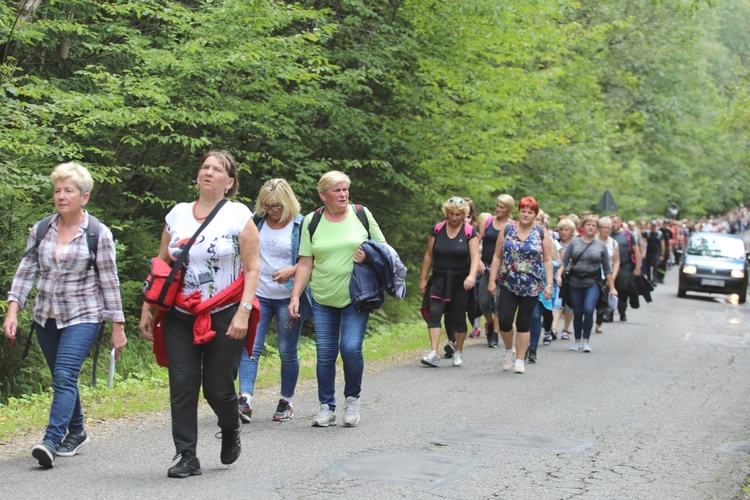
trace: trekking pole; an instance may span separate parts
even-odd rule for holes
[[[97,335],[97,339],[95,343],[92,368],[92,387],[96,387],[96,376],[98,356],[99,354],[101,342],[104,330],[105,322],[100,322]]]

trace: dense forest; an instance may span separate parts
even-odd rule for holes
[[[661,216],[672,203],[687,217],[724,211],[750,199],[750,4],[745,0],[337,0],[2,0],[0,8],[0,309],[7,307],[7,292],[31,225],[52,210],[49,173],[59,162],[76,160],[89,168],[97,181],[88,208],[112,229],[118,244],[118,261],[130,339],[137,337],[138,294],[151,257],[156,251],[165,213],[175,202],[193,199],[197,163],[206,149],[219,148],[230,150],[240,162],[240,199],[251,205],[261,183],[274,176],[287,178],[307,212],[319,204],[315,182],[325,170],[340,169],[352,177],[352,200],[370,207],[389,241],[413,270],[419,267],[429,225],[438,220],[441,201],[453,195],[471,196],[482,211],[491,210],[498,193],[536,197],[544,210],[554,215],[591,209],[608,188],[625,217]],[[19,391],[9,382],[19,363],[5,342],[0,342],[0,395]]]

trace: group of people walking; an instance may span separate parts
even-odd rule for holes
[[[526,372],[526,363],[536,363],[540,338],[545,346],[558,338],[557,323],[563,319],[564,325],[559,337],[564,340],[572,340],[570,350],[591,353],[591,332],[602,333],[602,323],[613,320],[604,306],[615,303],[621,321],[627,321],[626,310],[633,291],[633,278],[641,275],[641,234],[629,230],[618,215],[600,217],[590,214],[560,216],[556,230],[550,230],[549,217],[532,197],[521,198],[516,208],[513,196],[503,194],[498,197],[495,215],[480,214],[477,221],[467,221],[473,201],[467,198],[452,197],[443,204],[444,220],[430,229],[420,277],[420,292],[424,295],[423,312],[428,324],[430,349],[420,362],[427,367],[440,367],[441,320],[450,334],[444,349],[453,366],[460,367],[464,364],[463,347],[469,322],[479,315],[484,316],[488,347],[498,347],[498,334],[503,343],[502,370],[521,374]],[[517,219],[512,218],[515,207]]]
[[[170,265],[187,251],[179,291],[171,309],[155,311],[144,300],[139,326],[142,337],[153,342],[157,360],[168,367],[175,462],[168,470],[168,477],[183,478],[202,474],[197,454],[199,393],[201,389],[217,418],[221,443],[220,459],[223,464],[235,463],[241,452],[241,425],[252,420],[252,399],[260,358],[270,323],[275,317],[282,371],[279,403],[271,418],[282,423],[294,418],[293,400],[299,372],[298,343],[303,321],[314,319],[320,410],[311,425],[322,428],[337,424],[336,361],[340,353],[344,369],[343,425],[351,427],[360,422],[360,397],[364,368],[363,343],[371,306],[355,303],[349,291],[352,279],[371,301],[374,292],[382,293],[381,281],[388,280],[388,291],[403,298],[405,270],[394,250],[388,246],[376,220],[367,208],[349,204],[350,177],[339,171],[326,172],[317,183],[323,206],[304,217],[290,184],[283,179],[268,180],[258,192],[254,213],[244,204],[227,200],[239,191],[236,160],[226,151],[212,150],[202,158],[196,178],[199,195],[196,201],[177,204],[166,216],[157,258]],[[54,392],[47,429],[41,443],[33,448],[32,455],[44,469],[53,467],[57,457],[73,456],[88,440],[78,389],[78,374],[104,320],[112,322],[111,344],[117,354],[127,344],[112,233],[85,210],[94,183],[88,170],[77,163],[59,165],[51,175],[56,213],[48,224],[41,220],[32,229],[9,295],[9,309],[3,325],[5,336],[13,342],[18,330],[18,311],[25,306],[35,281],[38,289],[33,311],[35,332],[52,375]],[[354,268],[385,256],[387,261],[377,263],[392,274],[374,281],[368,273]],[[38,240],[40,224],[50,229]],[[239,373],[239,392],[234,388]]]

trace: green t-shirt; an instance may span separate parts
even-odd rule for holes
[[[332,307],[343,308],[351,303],[349,287],[354,264],[353,258],[357,249],[367,238],[367,231],[355,213],[354,206],[350,205],[346,219],[336,223],[330,222],[323,215],[318,224],[311,243],[308,229],[313,213],[307,214],[303,224],[299,255],[314,258],[312,275],[309,283],[314,300],[320,304]],[[378,242],[386,241],[377,223],[368,209],[364,208],[368,219],[371,239]]]

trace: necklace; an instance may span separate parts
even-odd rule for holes
[[[195,220],[200,221],[206,220],[205,219],[209,216],[207,215],[203,217],[198,217],[196,212],[197,202],[196,200],[192,208],[192,214]]]

